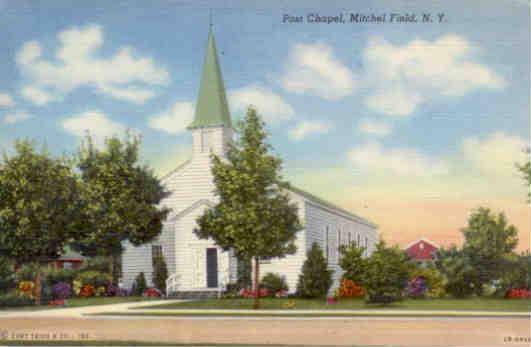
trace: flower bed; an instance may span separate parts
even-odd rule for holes
[[[507,292],[506,297],[506,298],[511,299],[530,299],[531,297],[531,291],[530,289],[520,288],[515,288]]]

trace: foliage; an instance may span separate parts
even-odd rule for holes
[[[23,265],[19,268],[17,270],[15,273],[15,280],[16,282],[25,281],[35,281],[36,276],[37,266],[35,263],[28,263]]]
[[[73,293],[77,296],[79,296],[81,291],[82,285],[81,281],[77,280],[74,280],[73,283]]]
[[[76,280],[79,281],[82,286],[87,285],[91,285],[96,288],[101,287],[106,287],[110,282],[110,274],[103,273],[96,271],[83,271],[76,276]]]
[[[507,298],[512,299],[530,299],[531,297],[531,290],[523,288],[518,288],[516,289],[511,289],[506,295]]]
[[[18,287],[17,287],[20,294],[24,296],[29,298],[33,298],[33,293],[35,286],[34,282],[28,281],[21,281],[20,283],[19,281]]]
[[[309,298],[322,297],[326,296],[332,284],[332,275],[328,268],[327,262],[320,247],[317,243],[313,243],[311,249],[307,252],[307,256],[298,279],[297,292],[300,296]]]
[[[112,284],[109,284],[106,289],[105,296],[109,297],[113,297],[115,296],[119,297],[128,296],[130,295],[130,293],[127,289],[123,288],[119,288],[119,287]]]
[[[336,297],[343,298],[360,298],[364,296],[365,294],[363,287],[351,280],[346,278],[343,278],[341,282],[340,286],[337,290],[337,294]]]
[[[409,264],[407,254],[396,246],[391,247],[387,247],[384,241],[380,241],[376,246],[375,250],[367,261],[367,268],[364,282],[364,286],[367,292],[369,302],[377,303],[389,303],[401,299],[403,290],[407,283],[408,277]]]
[[[408,281],[407,290],[407,294],[409,297],[416,298],[424,298],[426,294],[428,288],[427,287],[426,279],[422,276],[417,276],[412,278],[412,279]]]
[[[87,284],[82,286],[80,291],[79,296],[83,298],[87,298],[93,296],[95,293],[95,289],[93,285]]]
[[[83,264],[80,270],[81,271],[95,271],[103,273],[110,273],[111,271],[112,261],[110,257],[106,256],[95,256],[88,258]]]
[[[141,296],[147,287],[147,284],[145,276],[143,272],[140,272],[135,279],[131,290],[131,294],[135,296]]]
[[[136,246],[149,242],[159,235],[162,229],[162,224],[168,213],[168,209],[158,207],[159,202],[168,195],[151,169],[138,163],[140,141],[138,137],[132,138],[128,135],[123,141],[116,137],[107,138],[105,142],[105,148],[101,150],[96,147],[89,136],[80,148],[78,159],[78,165],[84,185],[83,198],[87,205],[84,211],[84,219],[91,229],[89,237],[84,238],[73,244],[72,248],[87,256],[102,255],[111,256],[114,260],[122,253],[122,241],[127,241]]]
[[[147,297],[160,297],[162,296],[162,292],[156,288],[148,288],[143,292],[142,296]]]
[[[73,269],[51,269],[46,272],[46,281],[48,285],[52,286],[58,283],[65,283],[72,284],[73,280],[75,279],[77,275],[77,271]]]
[[[256,296],[256,291],[246,288],[244,288],[240,290],[239,295],[244,298],[255,298]],[[267,297],[271,296],[271,295],[270,291],[266,288],[260,288],[258,292],[260,298],[261,297]]]
[[[60,282],[53,285],[52,290],[53,295],[54,299],[66,299],[72,296],[72,288],[70,284],[64,282]]]
[[[359,284],[362,284],[365,277],[365,273],[367,261],[363,256],[365,248],[357,246],[355,242],[353,242],[347,246],[343,246],[340,248],[341,254],[339,264],[343,271],[343,278],[350,280]]]
[[[0,294],[5,293],[14,288],[15,288],[14,263],[8,258],[0,256]]]
[[[212,170],[215,186],[215,194],[219,199],[219,203],[207,210],[197,220],[198,228],[193,231],[201,239],[211,238],[226,251],[232,248],[239,259],[255,259],[255,283],[259,278],[259,258],[283,257],[296,251],[295,242],[296,234],[301,228],[295,203],[290,202],[286,189],[287,183],[283,181],[280,174],[281,160],[270,153],[271,147],[266,142],[266,133],[264,124],[253,108],[249,108],[244,121],[239,122],[239,137],[234,144],[230,144],[225,160],[212,153]],[[254,304],[258,308],[258,299]]]
[[[531,201],[531,160],[529,159],[527,161],[527,162],[522,165],[518,164],[517,165],[518,170],[521,172],[526,183],[527,189],[529,190],[528,195],[528,201]],[[529,147],[526,151],[528,158],[530,153]]]
[[[445,278],[445,291],[447,292],[456,298],[463,298],[472,295],[475,290],[476,283],[478,283],[477,274],[468,257],[463,251],[459,250],[454,246],[449,249],[441,249],[438,251],[437,262],[437,266],[441,273]]]
[[[444,276],[440,273],[438,269],[432,265],[427,267],[415,267],[410,273],[409,278],[412,279],[419,278],[423,278],[425,282],[426,290],[425,295],[429,298],[439,298],[443,297],[445,293],[444,286]]]
[[[275,295],[279,292],[284,291],[282,292],[287,292],[289,289],[285,277],[278,274],[272,273],[267,273],[262,279],[260,283],[260,287],[265,288],[272,294],[270,295]]]
[[[28,306],[33,304],[33,299],[27,296],[21,295],[20,295],[14,291],[8,293],[0,295],[0,307],[13,307]]]
[[[513,288],[531,288],[531,254],[528,252],[520,255],[514,254],[506,258],[506,265],[503,266],[504,270],[499,279],[495,282],[496,286],[496,295],[505,295],[507,291]]]
[[[159,256],[154,258],[154,270],[152,279],[153,283],[162,293],[166,294],[166,281],[168,277],[168,271],[166,263],[163,256]]]
[[[467,227],[462,230],[465,239],[463,250],[477,275],[474,285],[475,291],[477,295],[481,295],[481,289],[483,285],[488,284],[500,277],[504,271],[504,264],[516,246],[518,241],[517,236],[517,230],[513,225],[509,225],[504,214],[500,213],[496,215],[487,208],[481,207],[472,212],[469,218]]]
[[[34,144],[28,141],[16,141],[14,145],[14,154],[10,156],[4,154],[0,172],[0,245],[2,253],[19,263],[34,262],[38,264],[59,256],[65,245],[72,239],[84,236],[85,229],[80,217],[83,210],[83,201],[79,198],[81,189],[78,181],[71,168],[70,164],[66,158],[53,158],[44,150],[38,152],[35,148]],[[36,286],[40,289],[41,285],[40,265],[37,267]],[[40,304],[40,292],[37,288],[36,302]]]

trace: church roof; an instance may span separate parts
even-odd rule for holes
[[[292,186],[294,185],[289,185],[287,189],[292,192],[298,194],[302,196],[306,199],[314,202],[330,209],[338,211],[344,214],[349,216],[353,219],[372,227],[377,227],[377,225],[368,220],[353,213],[337,205],[323,199],[317,196],[299,188]]]
[[[202,74],[195,112],[195,117],[193,123],[187,128],[191,129],[195,128],[221,126],[226,127],[232,127],[231,121],[225,89],[218,58],[214,35],[211,29],[209,31],[207,47],[204,60]]]

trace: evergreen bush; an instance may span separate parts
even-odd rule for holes
[[[320,247],[317,243],[313,243],[311,248],[307,253],[307,258],[304,263],[301,274],[299,276],[297,288],[297,292],[299,296],[310,298],[322,297],[326,296],[332,284],[332,275],[328,268],[327,262]]]
[[[14,288],[16,284],[15,285],[14,267],[13,263],[6,257],[0,257],[0,294],[5,293]]]
[[[154,258],[154,273],[153,271],[152,281],[155,287],[160,290],[164,294],[166,294],[166,281],[168,277],[168,271],[166,263],[163,256],[158,256]]]
[[[272,273],[267,273],[262,279],[260,283],[260,287],[267,289],[271,296],[275,296],[279,291],[287,292],[289,289],[285,277],[278,274]]]
[[[147,286],[146,278],[145,277],[144,272],[140,272],[135,279],[135,280],[132,287],[131,294],[131,295],[136,296],[142,296]]]

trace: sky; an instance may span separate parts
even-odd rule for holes
[[[482,205],[504,214],[519,229],[519,250],[530,249],[531,212],[526,199],[527,189],[514,163],[526,161],[524,151],[530,141],[530,4],[525,0],[483,1],[328,1],[325,7],[320,1],[157,1],[50,1],[0,0],[0,147],[8,152],[16,138],[29,138],[46,145],[53,154],[74,154],[87,130],[101,145],[106,137],[129,130],[142,135],[142,159],[161,176],[191,156],[191,134],[186,129],[193,116],[211,14],[232,117],[237,120],[251,103],[265,119],[275,153],[283,159],[283,175],[293,184],[374,221],[386,242],[404,245],[422,236],[445,246],[462,243],[461,231],[472,211]],[[359,23],[349,21],[351,14],[386,16],[386,22]],[[343,15],[345,23],[309,22],[310,18]],[[417,22],[389,22],[392,15],[415,15]],[[302,22],[283,21],[287,17],[302,17]],[[430,14],[431,22],[422,22],[422,14]]]

